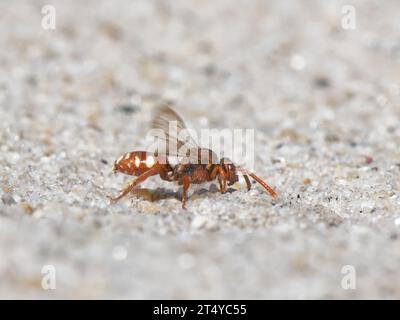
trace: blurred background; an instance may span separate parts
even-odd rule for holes
[[[163,299],[370,298],[399,298],[400,158],[400,4],[397,0],[329,1],[305,0],[287,1],[180,1],[21,1],[0,0],[0,298],[154,298]],[[195,127],[226,128],[251,128],[255,130],[256,172],[277,190],[279,197],[275,202],[257,185],[248,193],[242,185],[222,196],[211,185],[194,191],[186,211],[181,210],[178,187],[153,178],[144,184],[144,191],[113,206],[108,205],[107,195],[115,195],[128,177],[110,175],[112,164],[122,154],[142,146],[153,107],[161,102],[168,102]],[[43,287],[44,266],[53,266],[56,274],[56,289]],[[355,268],[356,288],[343,287],[344,265]],[[55,30],[46,17],[55,12]]]

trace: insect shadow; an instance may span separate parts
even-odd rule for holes
[[[175,199],[180,201],[182,197],[182,190],[175,191],[165,188],[150,189],[148,188],[138,188],[133,190],[132,189],[132,194],[139,198],[146,201],[155,202],[161,200],[171,199]],[[201,188],[194,190],[190,197],[205,197],[209,194],[219,193],[220,192],[218,188],[215,184],[211,184],[209,188]],[[232,188],[228,188],[225,192],[232,193],[238,190]]]

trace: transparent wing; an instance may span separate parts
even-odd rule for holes
[[[192,149],[199,149],[198,145],[190,133],[181,117],[167,105],[162,105],[157,109],[151,122],[150,126],[154,135],[158,141],[158,145],[157,150],[159,154],[163,154],[169,157],[170,156],[185,157],[187,154],[187,150]]]

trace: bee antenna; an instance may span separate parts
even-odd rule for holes
[[[263,180],[253,173],[244,168],[238,166],[237,171],[241,172],[244,175],[248,175],[252,178],[268,191],[273,198],[275,198],[277,197],[277,193],[266,183]]]

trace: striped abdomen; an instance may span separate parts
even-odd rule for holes
[[[158,158],[154,156],[154,154],[144,151],[136,151],[128,153],[123,155],[117,160],[115,161],[114,166],[114,170],[125,174],[138,176],[149,170],[151,168],[158,163]]]

